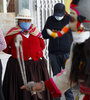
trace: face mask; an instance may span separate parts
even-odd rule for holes
[[[23,30],[28,30],[30,28],[31,24],[31,23],[22,22],[21,21],[20,26]]]
[[[62,20],[64,16],[61,17],[55,16],[56,20],[60,21],[61,20]]]

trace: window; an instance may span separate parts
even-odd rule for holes
[[[0,0],[0,12],[6,13],[9,12],[15,12],[15,0]]]
[[[15,0],[8,0],[7,3],[8,8],[7,6],[7,12],[15,12]]]
[[[2,0],[0,0],[0,12],[2,12],[3,8],[2,3],[3,5]]]
[[[18,10],[20,13],[21,9],[25,8],[28,9],[29,9],[29,4],[30,6],[29,1],[30,0],[18,0]],[[32,5],[31,4],[31,6],[32,6]]]

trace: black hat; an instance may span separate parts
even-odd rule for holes
[[[58,16],[62,17],[63,16],[65,12],[65,8],[64,4],[60,3],[57,3],[54,7],[54,16]]]

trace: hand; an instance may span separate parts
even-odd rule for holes
[[[23,90],[27,88],[25,87],[27,86],[23,85],[19,88]]]
[[[42,94],[41,96],[40,92],[44,91],[45,87],[44,82],[42,81],[38,83],[36,83],[32,81],[33,82],[28,82],[26,86],[24,85],[19,88],[21,89],[25,89],[30,91],[32,95],[37,94],[38,98],[41,99],[42,99]]]
[[[32,91],[32,93],[36,92],[40,92],[44,90],[45,89],[44,82],[42,81],[40,82],[36,82],[38,83],[32,82],[28,82],[28,84],[26,86],[24,85],[19,88],[21,89],[25,89],[31,91]]]
[[[35,83],[32,89],[33,93],[35,91],[41,91],[43,87],[43,84],[41,83]]]
[[[52,32],[57,33],[58,31],[59,30],[54,30],[53,28]]]

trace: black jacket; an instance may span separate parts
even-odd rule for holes
[[[49,18],[47,20],[45,26],[42,32],[43,38],[45,39],[49,39],[49,45],[48,50],[49,48],[49,53],[56,53],[57,54],[66,53],[70,52],[70,48],[72,41],[72,37],[71,30],[70,30],[65,34],[61,37],[55,38],[55,39],[48,35],[47,31],[45,30],[48,29],[52,29],[50,30],[54,29],[57,30],[61,30],[65,25],[69,23],[70,16],[69,15],[65,15],[65,16],[61,21],[57,21],[54,16],[47,17]]]

